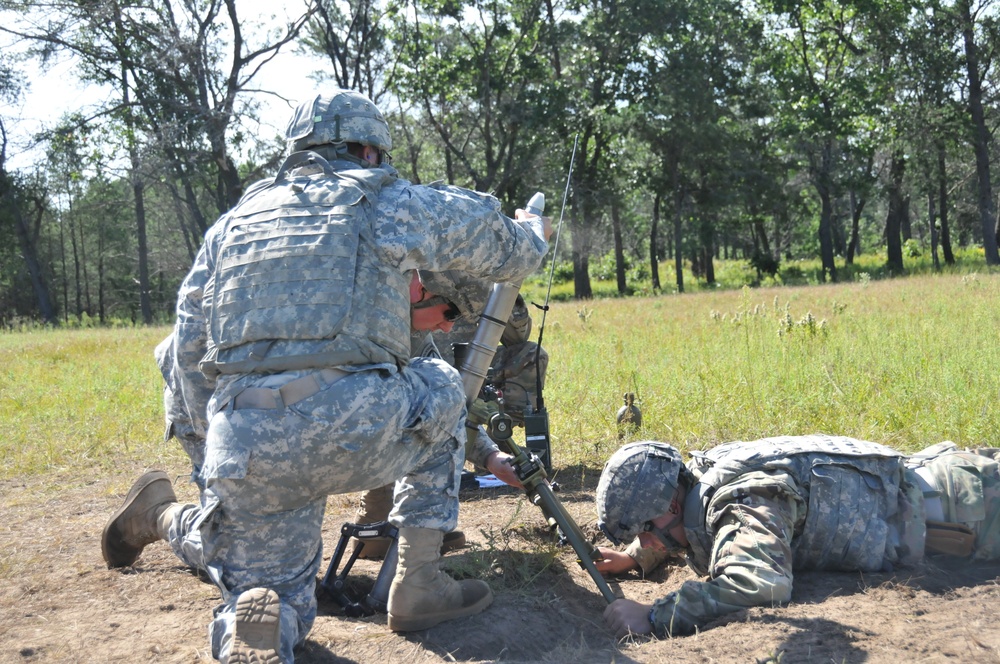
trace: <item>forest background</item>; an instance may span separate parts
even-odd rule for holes
[[[994,64],[1000,33],[996,0],[388,0],[311,0],[270,22],[249,21],[237,0],[0,1],[0,30],[12,45],[0,57],[0,325],[9,329],[42,323],[71,325],[169,322],[177,290],[209,225],[236,202],[247,184],[274,173],[285,149],[280,135],[260,129],[260,71],[280,52],[305,51],[327,62],[315,75],[317,91],[346,87],[364,92],[386,112],[393,132],[395,166],[412,182],[444,181],[496,194],[510,213],[538,189],[548,194],[550,214],[566,216],[554,270],[557,297],[689,291],[709,287],[857,280],[918,269],[971,271],[998,264],[996,178],[999,74]],[[74,76],[108,90],[102,103],[64,116],[32,138],[32,146],[12,145],[8,131],[27,82],[67,54],[79,64]],[[29,147],[42,156],[26,167],[11,167],[8,157]]]

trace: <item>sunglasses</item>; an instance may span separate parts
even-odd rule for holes
[[[454,322],[461,317],[462,313],[456,305],[442,296],[435,295],[431,297],[411,304],[411,308],[416,309],[427,308],[435,306],[439,304],[447,304],[448,308],[444,311],[443,316],[446,322]]]

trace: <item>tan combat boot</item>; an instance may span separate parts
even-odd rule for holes
[[[399,561],[396,574],[389,592],[388,607],[388,625],[391,630],[399,632],[423,630],[447,620],[473,615],[482,611],[493,602],[493,594],[488,585],[480,580],[456,581],[439,569],[443,533],[437,530],[418,528],[401,528],[399,532]]]
[[[393,506],[393,485],[388,485],[383,487],[366,491],[362,494],[360,504],[355,523],[360,524],[368,524],[386,521]],[[367,559],[384,559],[391,542],[390,538],[375,538],[362,541],[355,538],[353,540],[354,549],[361,547],[359,557]],[[463,531],[452,531],[444,535],[441,551],[442,554],[462,548],[466,545],[466,538]]]
[[[129,566],[135,562],[146,545],[165,538],[170,516],[173,508],[178,506],[170,478],[162,471],[149,471],[140,477],[129,491],[121,507],[113,514],[103,530],[101,542],[103,558],[110,568]]]
[[[280,651],[280,601],[278,595],[272,590],[265,588],[254,588],[240,594],[235,607],[236,621],[232,645],[225,664],[281,664]]]

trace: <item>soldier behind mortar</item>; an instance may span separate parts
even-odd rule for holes
[[[414,357],[431,357],[443,359],[441,350],[430,331],[445,337],[446,346],[448,338],[469,339],[475,332],[475,324],[485,307],[493,284],[469,278],[453,271],[435,273],[420,271],[418,284],[425,292],[454,303],[461,315],[445,328],[430,328],[423,325],[415,318],[411,335],[411,351]],[[508,462],[510,455],[501,452],[496,444],[486,434],[482,426],[467,427],[466,460],[478,467],[484,468],[512,486],[520,486],[515,474]],[[394,484],[362,492],[356,519],[357,524],[374,523],[388,520],[393,506]],[[387,538],[375,538],[362,541],[354,541],[354,546],[360,549],[359,556],[363,558],[382,559],[391,543]],[[445,534],[442,543],[442,554],[463,547],[466,539],[462,531],[454,530]],[[416,296],[411,306],[417,311],[422,299]],[[448,362],[454,364],[452,356]]]
[[[604,560],[596,566],[604,573],[619,573],[638,568],[646,574],[666,560],[685,553],[689,566],[708,581],[688,581],[651,605],[620,598],[604,610],[605,620],[618,637],[649,634],[676,636],[691,634],[719,616],[753,606],[768,606],[789,602],[795,570],[879,572],[920,562],[927,553],[983,560],[1000,559],[1000,449],[960,450],[951,442],[940,443],[909,457],[879,444],[842,437],[812,435],[730,443],[696,454],[685,466],[677,449],[662,442],[636,442],[620,448],[607,462],[598,485],[597,506],[601,530],[616,544],[631,542],[625,552],[600,547]]]
[[[505,411],[517,426],[523,426],[525,415],[536,411],[538,406],[539,388],[544,389],[544,381],[549,359],[547,352],[536,343],[529,341],[532,328],[532,320],[523,297],[519,293],[501,338],[501,343],[491,364],[488,380],[503,393]]]
[[[496,385],[504,390],[505,410],[516,424],[524,425],[523,413],[535,403],[537,379],[539,372],[543,379],[549,356],[543,350],[538,354],[542,359],[536,364],[537,344],[527,341],[531,330],[531,319],[524,300],[519,293],[501,338],[501,343],[490,369],[490,381],[505,381]],[[422,273],[421,280],[434,292],[457,301],[464,315],[455,321],[455,328],[441,331],[441,345],[437,344],[431,335],[414,333],[412,350],[415,356],[431,355],[440,357],[441,351],[452,343],[468,342],[475,335],[475,324],[485,307],[490,289],[484,290],[483,284],[457,278],[453,273]],[[511,455],[501,452],[482,427],[495,404],[474,405],[471,425],[467,431],[466,459],[475,466],[487,470],[508,485],[520,488],[520,483],[508,461]],[[356,523],[376,523],[387,519],[393,504],[393,484],[362,493],[356,519]],[[383,558],[390,543],[387,539],[378,538],[354,543],[361,547],[360,558]],[[466,538],[462,531],[455,530],[444,535],[442,554],[465,546]],[[454,364],[453,356],[448,360]]]
[[[184,562],[206,570],[223,595],[209,628],[212,655],[223,662],[294,661],[293,648],[305,639],[316,616],[315,584],[322,560],[321,530],[327,495],[365,490],[405,477],[397,496],[394,523],[399,529],[399,562],[388,600],[388,626],[395,631],[413,631],[482,611],[492,602],[492,591],[480,580],[455,581],[439,570],[441,539],[456,524],[459,470],[464,463],[466,407],[459,372],[440,360],[409,357],[409,293],[413,270],[457,270],[487,281],[519,280],[538,268],[552,230],[543,219],[517,210],[515,220],[503,215],[493,197],[456,187],[411,185],[389,165],[389,126],[372,102],[358,93],[339,90],[299,105],[286,131],[290,154],[275,177],[252,185],[238,204],[213,225],[179,293],[174,338],[174,381],[197,435],[205,439],[201,505],[178,504],[167,474],[154,470],[140,477],[102,532],[102,553],[110,567],[131,566],[148,544],[164,538]]]

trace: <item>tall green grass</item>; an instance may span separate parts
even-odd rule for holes
[[[121,460],[150,462],[183,454],[177,444],[163,444],[162,379],[153,359],[153,348],[169,331],[168,327],[148,328],[53,330],[0,334],[0,477],[8,478],[50,471],[77,470],[84,472],[112,467]]]
[[[549,313],[543,343],[550,355],[545,402],[550,413],[555,463],[600,464],[618,445],[613,417],[626,391],[638,393],[644,428],[634,437],[664,440],[684,449],[697,449],[728,441],[775,435],[821,432],[866,438],[912,451],[947,438],[968,446],[1000,445],[1000,416],[996,407],[1000,394],[1000,275],[925,277],[796,288],[777,288],[555,304]]]
[[[550,417],[555,467],[580,464],[597,469],[618,445],[614,417],[625,391],[638,393],[644,429],[629,437],[664,440],[687,450],[705,448],[721,442],[774,435],[822,432],[866,438],[910,451],[948,438],[966,446],[1000,445],[1000,275],[975,274],[868,280],[836,285],[735,290],[678,295],[554,303],[546,316],[543,343],[550,355],[545,401]],[[67,469],[99,471],[123,462],[149,464],[166,458],[183,459],[178,445],[162,443],[161,379],[151,355],[155,344],[169,331],[165,328],[58,331],[0,334],[0,477],[7,478]],[[536,332],[542,323],[540,312],[534,312]]]

